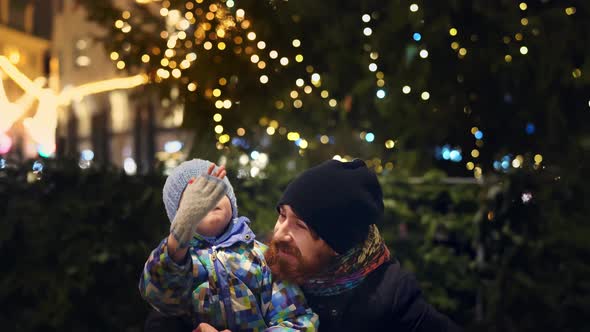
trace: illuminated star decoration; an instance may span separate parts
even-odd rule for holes
[[[128,89],[148,83],[147,75],[137,75],[129,77],[106,80],[85,84],[65,90],[58,94],[47,88],[41,88],[47,83],[43,77],[32,81],[17,68],[4,56],[0,56],[0,69],[26,92],[16,103],[10,103],[6,97],[3,86],[0,81],[0,103],[2,107],[0,115],[0,132],[3,133],[11,127],[31,106],[34,99],[38,100],[37,110],[32,118],[26,118],[23,123],[29,134],[34,141],[40,145],[39,152],[44,156],[49,156],[55,152],[55,133],[57,125],[57,111],[60,106],[67,106],[74,100],[80,100],[87,96],[94,94],[122,89]]]

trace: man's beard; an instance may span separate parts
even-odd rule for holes
[[[271,270],[273,277],[282,280],[286,280],[301,285],[312,275],[311,270],[304,261],[301,253],[297,247],[289,245],[288,243],[277,241],[273,239],[270,243],[268,249],[265,254],[266,261]],[[280,253],[291,254],[295,259],[297,263],[294,263],[281,258]]]

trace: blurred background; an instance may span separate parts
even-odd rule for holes
[[[589,163],[590,141],[590,2],[560,0],[498,1],[476,0],[349,0],[0,0],[0,307],[0,326],[9,331],[140,331],[149,308],[136,291],[139,275],[150,252],[170,229],[160,196],[165,175],[182,161],[199,156],[226,165],[238,196],[239,212],[249,218],[260,239],[268,238],[276,220],[274,207],[282,190],[297,173],[326,159],[362,159],[379,175],[387,207],[381,230],[394,255],[405,268],[416,273],[428,301],[470,331],[589,331],[590,287]]]

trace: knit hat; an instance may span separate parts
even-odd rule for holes
[[[171,223],[174,219],[179,206],[181,197],[190,179],[194,177],[195,178],[202,175],[206,175],[211,162],[206,160],[194,159],[182,163],[173,169],[171,173],[167,178],[163,188],[163,199],[166,211],[166,212]],[[236,197],[227,176],[223,180],[226,185],[226,194],[230,201],[232,209],[232,220],[238,217],[237,204]],[[219,169],[216,167],[213,174]]]
[[[365,240],[369,229],[369,225],[378,223],[382,216],[384,208],[381,187],[375,174],[367,168],[365,163],[358,159],[351,162],[342,162],[335,160],[330,160],[304,171],[289,184],[278,203],[278,208],[282,205],[289,205],[297,215],[337,252],[342,254]]]

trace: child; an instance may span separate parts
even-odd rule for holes
[[[194,328],[200,322],[207,323],[218,329],[229,329],[233,331],[260,331],[274,329],[316,331],[318,326],[318,317],[309,308],[300,289],[295,285],[273,279],[264,257],[267,247],[254,239],[255,235],[248,226],[249,219],[238,216],[235,194],[222,166],[214,173],[216,165],[206,160],[194,159],[184,162],[175,168],[167,179],[163,189],[163,198],[167,214],[172,224],[170,234],[151,254],[145,265],[139,285],[142,297],[164,316],[191,316]]]

